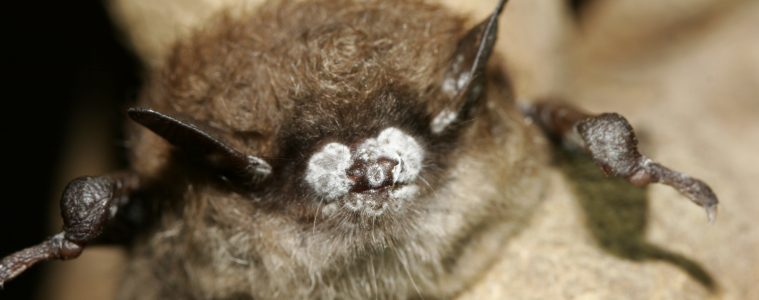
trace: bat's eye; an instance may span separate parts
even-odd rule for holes
[[[378,193],[390,187],[400,186],[413,183],[417,178],[421,170],[424,157],[424,151],[420,145],[413,137],[394,127],[390,127],[380,132],[377,137],[369,138],[356,146],[351,147],[338,143],[329,143],[312,155],[308,162],[305,180],[312,189],[322,198],[330,200],[339,198],[352,193]]]

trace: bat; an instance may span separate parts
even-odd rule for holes
[[[705,208],[710,222],[715,218],[718,199],[706,183],[656,163],[637,150],[637,139],[628,121],[618,114],[590,114],[555,101],[528,105],[515,102],[508,75],[493,52],[499,16],[507,1],[501,1],[487,18],[472,26],[466,19],[438,5],[417,1],[310,0],[306,1],[269,1],[250,13],[219,15],[208,27],[177,43],[162,69],[151,75],[136,107],[128,109],[130,168],[112,174],[74,179],[66,188],[61,199],[63,230],[40,244],[9,255],[0,262],[0,286],[41,260],[77,258],[88,245],[119,239],[130,251],[120,295],[123,299],[414,298],[449,298],[473,283],[498,253],[498,242],[515,233],[539,202],[552,138],[560,146],[587,152],[604,172],[640,186],[658,182],[674,187],[693,202]]]

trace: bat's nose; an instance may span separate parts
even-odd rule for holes
[[[346,171],[349,178],[355,183],[350,192],[363,192],[369,190],[378,190],[391,185],[395,182],[394,178],[393,171],[399,163],[397,160],[391,158],[381,157],[375,160],[369,161],[358,160]]]

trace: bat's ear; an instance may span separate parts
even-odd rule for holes
[[[127,113],[131,119],[147,128],[182,150],[201,158],[211,166],[230,175],[252,184],[260,181],[268,176],[271,172],[272,168],[267,162],[260,158],[252,155],[246,155],[224,143],[210,128],[202,128],[197,124],[161,113],[150,109],[142,108],[130,108]]]
[[[490,16],[467,32],[459,41],[443,79],[441,89],[447,98],[448,104],[432,119],[431,128],[433,133],[440,134],[454,122],[458,119],[464,118],[472,104],[481,96],[484,89],[485,67],[492,52],[496,39],[498,23],[498,18],[507,0],[500,0],[495,10]]]

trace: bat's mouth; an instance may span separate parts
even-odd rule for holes
[[[376,189],[367,189],[346,194],[338,199],[328,202],[319,209],[320,213],[326,217],[334,216],[336,214],[346,215],[351,215],[360,219],[373,218],[377,218],[390,213],[400,213],[419,193],[419,187],[415,184],[397,184]]]
[[[419,187],[415,184],[397,184],[399,185],[388,186],[378,189],[369,189],[359,192],[354,192],[350,193],[343,198],[338,205],[347,211],[369,217],[379,217],[389,211],[398,212],[419,193]]]

